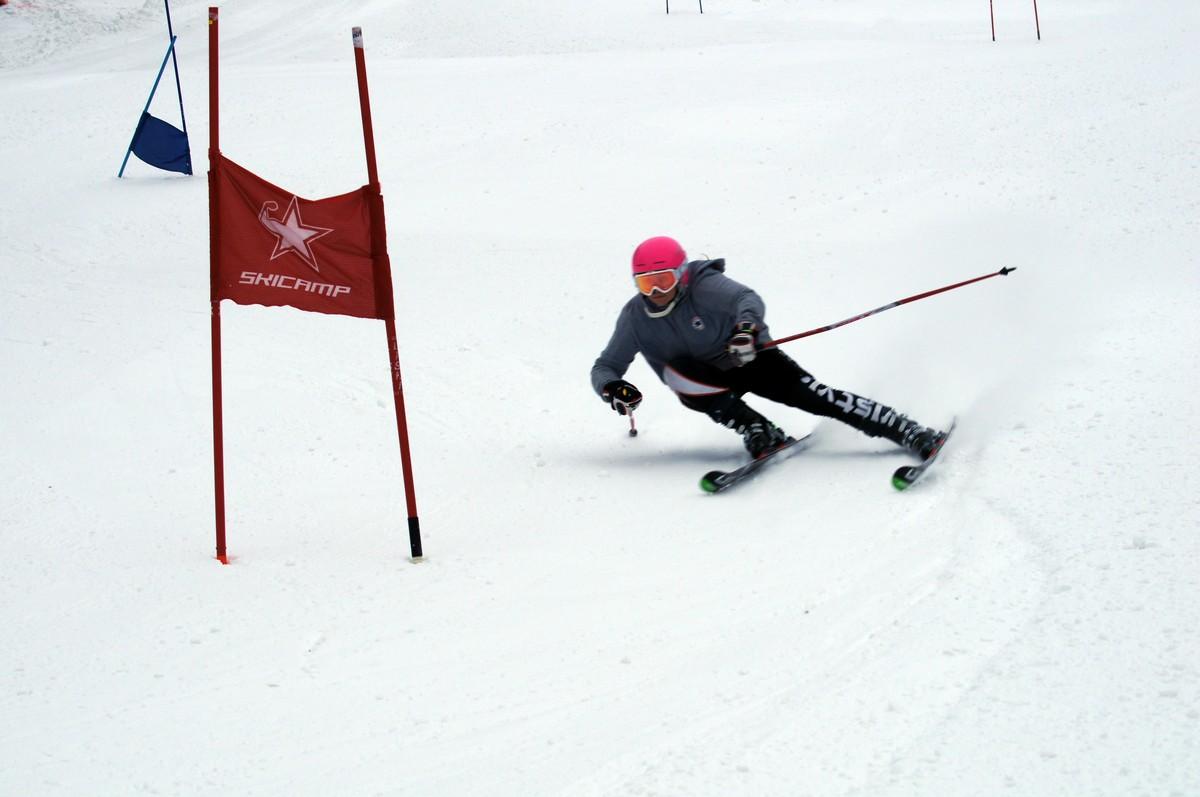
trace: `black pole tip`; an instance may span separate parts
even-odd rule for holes
[[[1016,267],[1004,267],[999,272],[1000,275],[1006,275],[1016,270]]]
[[[408,526],[410,541],[410,548],[413,560],[417,561],[423,558],[423,553],[420,529],[419,518],[415,516],[408,517]]]

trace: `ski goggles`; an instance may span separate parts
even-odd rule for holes
[[[677,286],[680,278],[681,268],[662,270],[636,274],[633,278],[638,291],[645,296],[649,296],[656,292],[666,294]]]

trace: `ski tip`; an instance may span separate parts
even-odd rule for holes
[[[910,471],[915,470],[907,465],[898,469],[893,473],[892,480],[892,486],[899,491],[903,491],[912,485],[913,481],[913,476]]]
[[[704,475],[701,479],[699,484],[702,490],[709,493],[715,493],[719,489],[717,481],[725,472],[713,470]]]

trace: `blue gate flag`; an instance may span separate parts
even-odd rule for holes
[[[173,34],[169,45],[119,171],[117,176],[122,178],[130,153],[135,154],[143,161],[158,168],[192,175],[192,170],[185,122],[183,131],[149,114],[149,109],[168,61],[174,53],[176,38]],[[183,107],[180,93],[180,107],[182,116]]]
[[[143,113],[134,134],[131,147],[133,154],[146,163],[164,170],[177,172],[189,175],[193,174],[187,134],[170,124],[146,112]]]

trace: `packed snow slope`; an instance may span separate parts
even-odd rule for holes
[[[788,0],[676,2],[662,2],[235,0],[221,6],[222,152],[303,197],[333,196],[366,182],[349,28],[363,26],[395,281],[400,347],[426,561],[411,563],[383,324],[225,303],[223,311],[229,567],[214,561],[208,280],[206,4],[176,0],[172,9],[196,177],[169,176],[133,160],[123,181],[114,177],[167,43],[163,8],[150,0],[15,0],[0,10],[0,403],[0,795],[1194,795],[1200,793],[1200,425],[1197,420],[1200,10],[1173,0],[1044,0],[1038,42],[1030,3],[997,0],[994,44],[984,3]],[[778,337],[836,321],[902,297],[1013,265],[1018,271],[784,347],[821,380],[883,400],[932,425],[960,419],[954,442],[928,480],[902,495],[887,480],[906,455],[833,422],[821,423],[816,446],[727,495],[701,495],[699,475],[740,461],[740,439],[679,405],[639,359],[627,376],[646,392],[637,437],[589,391],[588,371],[630,291],[627,257],[640,239],[675,235],[693,256],[726,257],[730,276],[759,289]],[[793,434],[815,425],[803,412],[750,400]],[[178,123],[170,71],[151,110]]]

